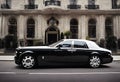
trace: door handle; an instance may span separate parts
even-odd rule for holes
[[[76,50],[67,50],[70,52],[76,52]]]

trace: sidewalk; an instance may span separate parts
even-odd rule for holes
[[[0,61],[13,61],[14,60],[14,56],[0,56]],[[120,60],[120,56],[113,56],[113,60]]]

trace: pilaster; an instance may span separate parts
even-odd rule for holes
[[[114,16],[113,21],[113,29],[114,37],[115,35],[118,39],[119,35],[118,37],[119,33],[119,16]]]
[[[0,15],[0,38],[1,40],[2,32],[2,15]]]
[[[105,17],[103,15],[99,15],[101,16],[97,17],[97,22],[96,31],[96,35],[98,36],[96,36],[98,41],[100,41],[100,39],[105,39]]]
[[[21,14],[18,18],[18,24],[17,22],[18,26],[17,28],[19,29],[17,29],[18,35],[18,39],[24,39],[25,37],[25,32],[26,34],[25,29],[26,29],[25,25],[26,27],[25,17],[22,15]]]
[[[83,14],[80,18],[80,22],[78,23],[80,23],[79,28],[79,35],[80,33],[79,37],[80,39],[80,34],[82,39],[86,39],[86,38],[88,34],[87,32],[88,30],[88,26],[87,17],[84,15]],[[81,27],[80,28],[80,26],[81,26]]]

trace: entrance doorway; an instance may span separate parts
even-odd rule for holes
[[[51,43],[57,42],[57,34],[48,34],[48,44],[53,44]]]
[[[54,27],[49,27],[46,31],[46,44],[51,44],[58,41],[59,39],[59,32],[58,28]]]

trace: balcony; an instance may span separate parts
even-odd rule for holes
[[[35,4],[31,5],[24,5],[25,9],[37,9],[38,7],[38,5],[33,5]]]
[[[80,5],[72,4],[68,5],[68,8],[71,9],[80,9],[82,7]]]
[[[86,5],[85,8],[90,9],[99,9],[99,5]]]
[[[7,4],[1,4],[1,9],[10,9],[11,7]]]
[[[111,7],[113,8],[111,9],[120,9],[120,5],[115,5]]]
[[[54,6],[61,6],[61,2],[59,1],[45,1],[45,6],[53,5]]]

